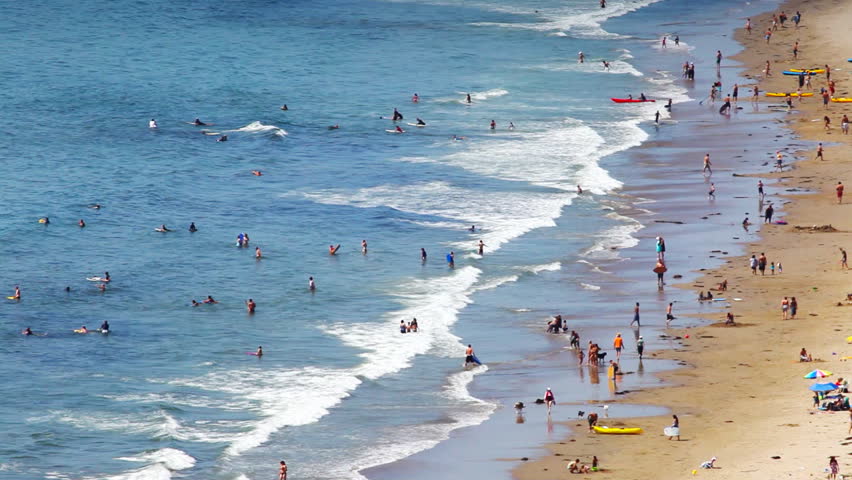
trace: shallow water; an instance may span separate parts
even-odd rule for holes
[[[637,245],[641,222],[622,211],[630,203],[615,194],[632,172],[628,157],[609,157],[650,137],[639,123],[652,117],[659,105],[615,105],[607,97],[640,93],[685,102],[688,91],[676,82],[678,62],[695,51],[672,52],[661,74],[659,60],[650,61],[658,27],[644,20],[660,16],[674,2],[611,2],[604,11],[594,3],[312,2],[252,1],[230,6],[95,1],[10,4],[0,35],[9,52],[0,72],[7,87],[0,95],[6,115],[6,135],[0,138],[7,173],[1,179],[0,236],[5,242],[3,289],[21,285],[24,300],[0,306],[0,358],[15,375],[5,381],[0,476],[11,478],[164,478],[177,471],[185,478],[264,478],[285,458],[298,478],[358,478],[358,469],[390,462],[435,445],[454,429],[483,422],[501,402],[487,396],[470,396],[468,384],[491,369],[460,370],[465,343],[475,343],[483,361],[509,362],[559,348],[539,335],[542,322],[554,311],[554,290],[575,308],[564,316],[591,329],[589,312],[610,315],[622,307],[594,310],[617,288],[590,280],[585,275],[623,260],[617,249]],[[110,336],[73,334],[82,324],[94,328],[106,319],[113,327]],[[386,134],[394,107],[405,115],[405,135]],[[418,317],[420,333],[399,336],[398,321]],[[85,278],[106,272],[114,279],[103,294]],[[239,232],[249,232],[252,246],[241,250],[233,243]],[[209,295],[221,303],[192,308],[189,301]],[[18,333],[27,326],[47,335],[25,338]],[[257,314],[246,315],[243,300],[257,301]],[[198,117],[215,125],[201,129],[186,123]],[[456,251],[456,269],[448,269],[443,256]],[[473,253],[480,238],[487,244],[485,258]],[[419,116],[430,125],[422,129],[406,125]],[[261,358],[245,355],[260,344],[267,353]],[[340,254],[329,257],[326,245],[340,243]],[[318,281],[315,294],[306,290],[309,275]],[[164,234],[152,230],[163,223],[176,231]],[[255,261],[253,246],[261,246],[265,258]],[[360,254],[360,240],[369,241],[369,254]],[[419,248],[428,250],[429,260],[421,265]],[[600,23],[616,15],[611,31]],[[576,196],[577,184],[594,195]],[[590,62],[576,64],[581,49]],[[610,73],[597,61],[612,60]],[[577,400],[595,392],[580,389]],[[185,230],[193,220],[199,232]]]

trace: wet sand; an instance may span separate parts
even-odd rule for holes
[[[844,104],[831,104],[826,112],[818,98],[819,87],[826,85],[824,74],[811,81],[815,97],[793,105],[797,111],[782,114],[784,124],[779,129],[772,116],[764,119],[763,138],[734,138],[706,143],[704,137],[695,139],[694,164],[700,166],[700,150],[712,151],[715,165],[729,167],[713,176],[717,180],[738,172],[755,177],[733,177],[755,183],[761,177],[776,208],[776,218],[783,217],[789,225],[767,225],[758,236],[742,235],[746,256],[728,258],[722,266],[708,271],[699,281],[682,286],[697,293],[727,278],[729,285],[728,298],[742,298],[723,309],[701,315],[709,324],[693,328],[671,330],[669,334],[680,338],[676,349],[659,352],[656,357],[682,361],[690,367],[659,374],[671,386],[631,393],[618,401],[667,407],[681,419],[681,442],[662,436],[662,429],[671,424],[671,415],[648,418],[622,418],[600,424],[640,426],[646,431],[640,436],[612,436],[588,434],[583,421],[566,422],[573,429],[569,439],[548,446],[549,455],[531,462],[519,462],[514,474],[521,480],[548,478],[682,478],[698,468],[697,475],[718,478],[804,478],[823,475],[830,455],[838,455],[841,474],[850,466],[849,412],[825,412],[814,409],[808,387],[813,381],[801,377],[815,367],[835,373],[825,381],[852,375],[852,365],[842,359],[852,353],[844,338],[849,337],[848,272],[839,269],[840,247],[850,246],[850,206],[837,204],[834,188],[838,181],[852,182],[849,137],[840,134],[840,117],[852,110]],[[762,32],[771,25],[771,13],[752,18],[753,32],[738,31],[736,37],[747,49],[736,57],[747,67],[746,75],[760,82],[761,92],[795,90],[795,77],[781,76],[782,69],[831,65],[839,97],[849,91],[852,50],[847,31],[852,19],[848,1],[787,2],[774,12],[802,10],[803,18],[800,28],[778,28],[767,47]],[[748,255],[762,253],[783,264],[783,274],[754,277],[748,267]],[[570,475],[565,468],[570,458],[588,462],[597,454],[605,471],[586,475]],[[798,151],[803,159],[781,173],[771,173],[774,150],[785,151],[785,162],[792,162],[791,152]],[[798,297],[799,311],[796,319],[782,320],[780,305],[783,296]],[[798,352],[803,346],[820,362],[798,363]],[[826,142],[825,161],[814,160],[816,145],[810,142]],[[756,187],[746,210],[757,224]],[[713,471],[699,469],[698,465],[714,456],[719,458]],[[806,227],[831,224],[838,232],[813,232]],[[737,327],[720,325],[729,310],[736,316]],[[772,76],[764,79],[761,71],[766,60],[772,60]],[[657,204],[683,202],[673,187],[671,196]],[[827,113],[832,119],[832,131],[823,131],[822,118]],[[800,59],[792,61],[792,44],[800,40]],[[768,99],[761,94],[761,110],[784,99]],[[741,105],[748,108],[750,93],[740,90]],[[755,148],[769,140],[778,146],[773,149]],[[737,149],[744,151],[741,159],[731,155]],[[763,170],[758,176],[746,171],[751,169]],[[745,77],[739,84],[754,83]],[[695,215],[686,207],[684,216]]]

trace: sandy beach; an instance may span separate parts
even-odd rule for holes
[[[764,165],[766,172],[753,180],[763,179],[787,225],[765,225],[757,240],[746,245],[747,256],[727,259],[724,265],[682,288],[705,291],[727,278],[730,302],[731,307],[704,319],[715,322],[698,328],[672,329],[668,334],[679,338],[679,347],[654,355],[687,363],[689,367],[660,375],[669,386],[630,393],[619,401],[626,403],[665,406],[680,418],[681,441],[671,440],[661,433],[672,421],[671,416],[601,420],[602,425],[643,427],[644,435],[618,436],[589,434],[584,420],[569,422],[572,432],[567,440],[548,445],[549,456],[520,464],[514,474],[521,480],[574,477],[565,466],[576,457],[588,465],[596,454],[604,471],[579,476],[622,479],[679,478],[689,475],[718,478],[809,478],[824,475],[831,455],[837,456],[841,474],[851,468],[849,413],[815,410],[804,374],[816,368],[835,373],[825,382],[852,375],[852,365],[842,359],[852,352],[845,340],[850,333],[843,320],[847,315],[848,272],[840,268],[841,249],[850,246],[849,205],[837,205],[835,185],[852,182],[849,138],[840,132],[840,117],[852,111],[846,104],[832,103],[824,110],[818,89],[827,86],[825,74],[815,76],[809,89],[815,96],[793,104],[784,128],[777,144],[787,165],[782,172],[771,174],[773,151],[747,153],[752,166]],[[751,18],[752,33],[739,28],[735,37],[746,49],[735,58],[746,66],[746,76],[739,85],[759,84],[761,109],[785,101],[764,97],[764,92],[795,92],[796,77],[781,75],[782,70],[830,65],[837,97],[848,96],[852,47],[844,27],[852,24],[848,1],[787,2],[775,11]],[[763,251],[770,262],[782,262],[783,274],[752,275],[747,259]],[[772,15],[785,11],[790,18],[799,9],[803,19],[797,30],[790,19],[766,43],[763,33],[772,25]],[[784,297],[797,297],[799,310],[795,319],[782,319],[781,302]],[[801,140],[825,143],[824,160],[816,160],[816,143],[803,149]],[[812,363],[799,363],[797,354],[804,346],[816,360]],[[739,104],[748,109],[751,92],[741,87]],[[733,312],[738,326],[724,326],[726,311]],[[709,90],[709,75],[697,82],[696,91]],[[718,458],[712,471],[698,467],[713,456]],[[766,77],[763,72],[765,61],[771,61],[771,76]],[[832,225],[834,231],[812,230],[812,226]],[[823,115],[831,117],[831,130],[824,130]],[[793,60],[793,44],[799,42],[799,60]],[[716,160],[721,166],[732,161],[723,157]],[[763,221],[752,211],[751,222]],[[748,151],[749,145],[736,146]]]

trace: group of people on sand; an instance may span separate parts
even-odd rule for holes
[[[580,459],[578,458],[573,461],[568,463],[566,467],[569,473],[586,474],[591,472],[595,472],[599,471],[598,459],[594,455],[592,460],[591,465],[587,465],[580,462]]]

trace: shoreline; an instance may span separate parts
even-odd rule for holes
[[[815,148],[800,145],[806,141],[839,142],[839,116],[848,112],[843,103],[829,105],[834,127],[832,134],[821,131],[822,104],[815,97],[806,101],[782,123],[789,134],[779,140],[778,151],[799,152],[800,158],[789,172],[746,174],[755,180],[761,177],[778,196],[777,208],[782,207],[789,225],[772,225],[761,229],[759,239],[741,244],[747,255],[726,257],[724,264],[708,271],[695,282],[680,286],[690,290],[714,286],[720,276],[729,280],[729,295],[744,298],[730,306],[740,326],[720,328],[723,314],[699,315],[713,322],[696,328],[674,329],[670,332],[681,339],[679,348],[660,352],[658,357],[687,362],[689,367],[659,374],[668,386],[629,394],[625,402],[667,407],[681,418],[682,442],[671,442],[661,435],[662,428],[672,422],[670,416],[618,420],[620,424],[642,426],[646,432],[640,437],[616,437],[586,434],[585,421],[571,421],[572,433],[568,440],[547,445],[550,455],[518,466],[514,473],[519,480],[532,480],[545,475],[567,477],[566,462],[579,456],[585,464],[596,454],[605,470],[590,477],[647,478],[648,473],[664,479],[685,476],[715,455],[719,460],[714,475],[724,478],[759,478],[796,472],[821,473],[828,464],[828,455],[838,455],[842,473],[848,464],[846,434],[848,413],[813,410],[803,374],[815,367],[836,372],[829,380],[849,374],[839,359],[843,356],[846,334],[842,321],[845,272],[837,269],[838,247],[849,239],[842,206],[832,205],[834,180],[847,178],[852,168],[836,160],[851,152],[847,142],[826,146],[825,155],[830,169],[813,159]],[[786,2],[774,12],[803,10],[803,24],[797,33],[789,26],[774,34],[769,47],[762,45],[761,27],[771,22],[771,12],[752,17],[753,31],[750,38],[740,27],[734,36],[745,48],[733,58],[742,62],[746,82],[760,73],[763,58],[781,59],[772,78],[761,79],[761,91],[783,91],[794,79],[780,76],[780,71],[806,62],[836,66],[831,77],[839,82],[838,96],[845,96],[843,83],[849,76],[844,65],[837,63],[846,58],[831,43],[830,35],[851,18],[828,9],[829,2]],[[747,266],[748,255],[763,251],[773,258],[783,259],[784,273],[770,278],[753,278]],[[797,320],[780,322],[779,302],[783,296],[798,296],[800,308]],[[802,51],[820,52],[795,63],[786,58],[793,36],[802,37]],[[796,225],[833,224],[839,232],[823,233],[795,230]],[[803,346],[823,361],[813,364],[796,362],[798,349]],[[816,90],[826,83],[821,77],[812,83]],[[758,153],[770,163],[771,151]],[[761,97],[761,108],[768,103]]]

